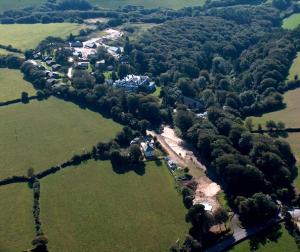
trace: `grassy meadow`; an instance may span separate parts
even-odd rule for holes
[[[14,185],[0,186],[0,196],[1,200],[0,207],[0,227],[0,252],[10,252],[23,251],[31,247],[31,242],[35,236],[34,223],[32,213],[33,195],[32,191],[28,188],[27,184],[12,184]]]
[[[188,228],[184,220],[185,209],[180,196],[175,189],[174,180],[165,165],[158,166],[153,162],[148,162],[145,168],[145,174],[141,176],[132,171],[121,175],[116,173],[112,169],[110,162],[101,162],[90,161],[77,167],[71,167],[42,180],[41,185],[41,213],[43,228],[49,239],[49,251],[79,252],[86,251],[97,251],[100,247],[102,252],[116,251],[121,252],[126,251],[163,252],[168,251],[169,247],[175,243],[178,238],[183,239]]]
[[[33,5],[39,4],[44,1],[40,0],[0,0],[0,13],[6,10],[14,9],[18,9],[30,6],[35,6]]]
[[[295,13],[297,14],[294,14],[284,19],[283,22],[282,27],[286,29],[295,29],[300,23],[300,13]]]
[[[282,224],[277,232],[268,234],[268,238],[267,236],[266,239],[262,239],[262,237],[258,235],[258,236],[252,238],[242,242],[230,250],[230,252],[249,252],[253,251],[260,252],[282,252],[286,251],[291,252],[297,252],[299,251],[293,237],[292,237],[284,227]],[[258,244],[257,241],[261,241]]]
[[[79,30],[87,26],[83,25],[68,23],[60,23],[42,24],[0,24],[0,44],[7,45],[12,45],[12,46],[23,50],[35,48],[42,40],[49,36],[52,36],[66,38],[70,33],[77,34]]]
[[[271,120],[277,121],[281,121],[285,123],[286,127],[296,127],[300,128],[300,118],[298,112],[299,114],[300,104],[300,88],[293,90],[291,90],[284,94],[284,101],[286,104],[286,108],[275,112],[267,113],[262,116],[258,117],[251,117],[255,126],[255,128],[257,128],[256,126],[260,123],[263,127],[264,129],[265,123],[266,121]]]
[[[19,70],[5,69],[1,68],[3,69],[0,69],[0,102],[7,101],[19,98],[21,97],[21,92],[26,92],[30,95],[35,95],[36,93],[35,89],[33,88],[32,84],[24,80],[23,79],[23,75]]]
[[[292,65],[289,71],[288,81],[289,80],[294,80],[296,75],[298,75],[300,78],[300,52],[298,52],[297,56],[294,60]]]
[[[116,133],[121,130],[121,126],[109,119],[105,119],[99,114],[88,110],[84,110],[73,104],[54,98],[50,98],[45,101],[31,101],[28,105],[20,104],[12,105],[0,108],[0,137],[1,141],[0,150],[0,156],[1,160],[0,167],[0,179],[9,176],[26,174],[27,169],[32,166],[36,171],[45,169],[65,161],[77,153],[82,153],[85,149],[89,150],[92,146],[100,141],[108,140],[114,137]]]
[[[103,0],[90,0],[92,3],[104,8],[117,8],[121,6],[130,5],[134,5],[143,6],[146,8],[152,8],[161,7],[177,9],[190,6],[196,6],[203,5],[205,1],[203,0],[162,0],[164,1],[158,0],[109,0],[111,1]]]

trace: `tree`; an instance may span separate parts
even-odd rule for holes
[[[34,169],[30,167],[27,171],[27,176],[30,178],[34,176]]]
[[[253,129],[253,122],[252,118],[247,118],[245,121],[245,127],[251,132]]]
[[[220,229],[221,232],[221,224],[224,224],[226,229],[226,222],[228,221],[229,217],[228,212],[223,208],[218,208],[214,213],[214,218],[216,222],[219,225]]]
[[[239,210],[240,216],[243,221],[248,224],[253,224],[268,220],[273,217],[274,217],[277,212],[278,209],[276,205],[270,197],[262,193],[256,193],[251,197],[246,199],[244,198],[239,204]]]
[[[29,97],[27,92],[22,92],[21,95],[21,99],[22,103],[28,103],[29,101]]]
[[[131,162],[136,163],[137,163],[141,160],[142,156],[142,153],[139,146],[140,145],[134,144],[130,146],[129,151],[129,157],[131,161]]]
[[[198,204],[191,207],[186,215],[186,221],[191,223],[193,226],[195,228],[201,232],[204,233],[208,232],[209,229],[212,225],[212,219],[211,217],[205,209],[203,205],[199,204]]]
[[[276,122],[272,120],[270,120],[266,121],[266,125],[265,123],[266,128],[270,131],[272,131],[277,128]]]
[[[193,125],[193,118],[191,114],[187,111],[183,110],[178,110],[176,115],[175,118],[175,125],[180,129],[183,134],[185,134],[189,128]]]

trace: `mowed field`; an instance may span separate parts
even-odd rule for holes
[[[85,150],[90,150],[92,146],[100,141],[110,140],[121,130],[121,126],[109,119],[105,119],[99,114],[88,110],[84,110],[75,105],[56,98],[50,98],[45,101],[31,101],[28,105],[20,104],[12,105],[0,108],[0,137],[1,141],[0,150],[0,179],[8,176],[25,174],[29,167],[31,167],[38,171],[46,169],[53,165],[57,165],[69,159],[75,154],[81,153]]]
[[[286,29],[295,29],[300,23],[300,13],[295,13],[297,14],[294,14],[284,19],[283,22],[282,27]]]
[[[251,117],[255,126],[255,130],[257,128],[256,126],[260,123],[265,129],[265,122],[269,120],[280,121],[284,122],[287,128],[288,127],[295,127],[300,128],[300,118],[299,114],[300,108],[300,88],[293,90],[291,90],[284,94],[284,101],[287,105],[285,109],[281,110],[275,112],[267,113],[260,117]]]
[[[36,94],[36,92],[31,83],[27,82],[28,81],[23,80],[23,75],[19,70],[5,69],[1,68],[3,69],[0,69],[0,102],[2,102],[11,100],[16,99],[21,97],[21,92],[27,92],[30,96]]]
[[[35,236],[34,223],[32,213],[33,195],[32,191],[28,188],[27,184],[12,184],[14,185],[0,186],[0,191],[0,252],[20,252],[25,250],[31,247],[31,242]]]
[[[121,6],[132,5],[143,6],[146,8],[152,8],[161,7],[177,9],[190,6],[199,6],[204,4],[205,0],[162,0],[164,1],[158,0],[109,0],[111,1],[103,0],[90,0],[91,2],[92,3],[104,8],[117,8]]]
[[[28,49],[32,49],[36,47],[42,40],[49,36],[59,37],[66,38],[70,33],[77,34],[79,30],[86,27],[85,25],[82,25],[70,23],[53,23],[49,24],[0,24],[0,44],[7,45],[11,45],[16,48],[24,50]]]
[[[293,252],[299,252],[299,249],[298,249],[293,237],[292,237],[284,227],[282,224],[280,230],[277,232],[273,234],[269,234],[267,239],[263,240],[259,236],[255,237],[252,238],[252,241],[248,240],[244,241],[236,246],[229,251],[231,252],[249,252],[253,251],[260,252],[286,252],[284,251]],[[262,241],[259,243],[255,243],[255,241]],[[277,240],[275,239],[278,235],[279,236]],[[257,247],[253,245],[258,244]]]
[[[0,13],[6,10],[15,9],[19,9],[24,7],[33,6],[42,2],[44,1],[40,0],[0,0]]]
[[[300,193],[300,133],[290,133],[288,137],[288,138],[284,139],[290,144],[293,151],[296,157],[298,164],[297,162],[298,168],[298,175],[296,179],[294,180],[294,184],[295,186],[298,190]]]
[[[165,164],[158,166],[153,162],[147,162],[145,169],[145,174],[141,176],[132,171],[121,175],[116,173],[112,169],[110,162],[104,161],[90,161],[77,167],[71,167],[43,179],[41,183],[41,213],[43,228],[49,239],[49,251],[79,252],[86,251],[94,251],[109,252],[113,251],[124,252],[164,252],[169,250],[170,246],[174,244],[179,237],[182,242],[188,227],[184,220],[185,210],[180,196],[174,187],[174,181]]]
[[[294,80],[296,75],[298,75],[299,78],[300,76],[300,52],[298,52],[297,56],[294,60],[292,65],[289,71],[288,81],[289,80]]]

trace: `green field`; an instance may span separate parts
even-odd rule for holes
[[[300,13],[295,13],[297,14],[294,14],[283,20],[283,24],[282,27],[286,29],[295,29],[300,23]]]
[[[286,252],[284,251],[293,252],[299,252],[299,249],[298,249],[293,237],[292,237],[284,227],[282,224],[280,229],[276,234],[270,235],[269,239],[267,238],[264,244],[264,242],[259,243],[257,249],[251,249],[254,243],[249,240],[247,240],[237,245],[232,249],[231,248],[230,252],[248,252],[252,251],[261,252]],[[279,234],[280,235],[279,239],[274,241],[272,238],[277,237],[275,236]],[[257,240],[258,240],[256,236],[252,241]]]
[[[158,0],[109,0],[111,1],[103,0],[91,0],[92,3],[104,8],[117,8],[121,6],[130,5],[134,5],[143,6],[146,8],[166,7],[167,8],[179,9],[184,7],[193,6],[203,5],[205,1],[203,0],[162,0],[164,1]]]
[[[6,10],[15,9],[19,9],[25,7],[32,6],[40,3],[44,1],[41,0],[0,0],[0,12],[2,12]]]
[[[0,69],[0,102],[7,101],[19,98],[21,97],[21,92],[26,92],[30,95],[35,95],[36,93],[35,89],[33,88],[31,84],[23,80],[23,76],[19,70],[4,69]]]
[[[92,146],[100,141],[108,140],[114,137],[116,133],[121,130],[121,126],[111,120],[103,118],[100,114],[81,109],[76,105],[54,98],[49,98],[48,100],[39,102],[34,100],[29,104],[22,104],[12,105],[0,108],[0,137],[1,141],[0,150],[0,179],[8,176],[26,174],[27,169],[31,167],[36,170],[43,170],[51,166],[59,164],[70,158],[73,154],[82,153],[84,149],[89,150]]]
[[[158,166],[153,162],[148,162],[143,176],[137,175],[134,171],[119,175],[112,170],[110,162],[100,162],[90,161],[78,167],[69,168],[51,176],[46,177],[41,183],[41,213],[43,228],[49,239],[49,250],[69,252],[96,251],[107,252],[116,251],[121,252],[126,251],[135,252],[165,252],[179,238],[183,239],[188,227],[184,220],[185,208],[181,202],[181,198],[175,189],[174,181],[165,165]]]
[[[256,127],[259,123],[264,127],[266,121],[271,120],[277,121],[281,121],[285,123],[286,127],[296,127],[300,128],[300,118],[298,115],[300,107],[300,88],[296,89],[288,92],[284,94],[284,102],[288,105],[285,109],[278,111],[270,113],[267,113],[260,117],[251,117],[255,126],[255,130],[257,128]]]
[[[11,24],[7,25],[1,24],[0,27],[0,44],[7,45],[11,45],[16,48],[24,50],[36,47],[40,41],[49,36],[61,37],[63,38],[67,37],[70,33],[77,34],[79,30],[87,26],[84,25],[75,24],[67,23],[53,23],[51,24]]]
[[[298,162],[298,175],[296,179],[294,180],[294,184],[296,188],[300,191],[300,156],[300,133],[289,133],[289,134],[288,138],[284,139],[290,144]]]
[[[294,80],[296,75],[298,75],[299,78],[300,76],[300,52],[298,52],[297,56],[294,60],[292,65],[289,71],[288,81],[289,80]]]
[[[0,186],[0,196],[1,200],[0,207],[0,217],[1,221],[0,232],[0,252],[20,252],[25,250],[31,247],[31,242],[35,236],[34,227],[34,222],[32,214],[32,209],[33,199],[32,192],[26,184],[13,184],[15,185]]]

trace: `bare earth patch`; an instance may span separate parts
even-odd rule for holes
[[[194,179],[197,184],[195,195],[194,204],[203,204],[210,208],[213,212],[219,207],[219,203],[217,199],[217,194],[221,191],[221,187],[217,184],[209,179],[205,174],[206,168],[197,158],[192,151],[187,148],[185,143],[183,139],[179,138],[176,134],[174,129],[170,128],[169,126],[165,126],[161,134],[156,133],[152,131],[148,131],[147,133],[153,136],[156,136],[158,140],[168,154],[170,159],[174,161],[179,165],[183,167],[189,167]]]

